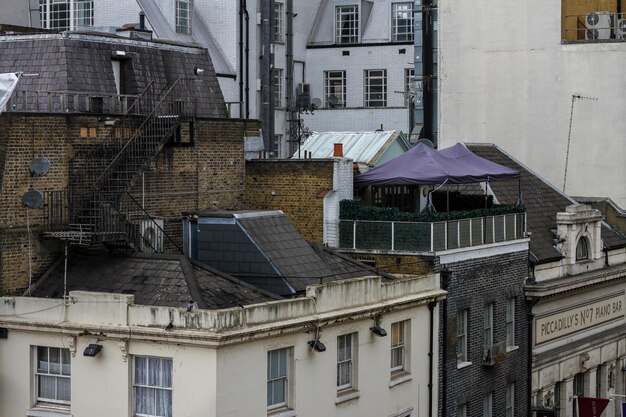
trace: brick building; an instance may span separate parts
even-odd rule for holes
[[[63,253],[64,242],[82,243],[92,247],[101,246],[133,248],[146,246],[142,226],[150,223],[158,249],[177,252],[182,241],[180,212],[203,209],[239,209],[243,202],[245,178],[243,139],[247,131],[259,131],[257,121],[229,119],[208,53],[203,49],[190,46],[91,33],[27,34],[4,35],[0,43],[0,72],[20,72],[39,75],[21,78],[5,112],[0,115],[0,201],[4,211],[0,215],[0,292],[14,293],[24,289]],[[37,208],[28,209],[22,203],[22,195],[29,190],[38,190],[44,202]],[[28,168],[35,158],[46,158],[50,170],[44,175],[33,174]]]

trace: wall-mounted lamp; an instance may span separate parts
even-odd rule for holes
[[[370,330],[373,334],[380,337],[383,337],[387,336],[387,333],[385,329],[377,325],[372,327],[371,326]]]
[[[315,351],[320,352],[324,352],[326,349],[325,345],[320,341],[318,340],[313,340],[308,342],[308,345],[312,347]]]
[[[83,353],[84,356],[93,357],[94,357],[99,354],[102,349],[103,346],[99,344],[89,344],[85,349]]]
[[[112,52],[113,57],[126,57],[126,51],[121,50],[117,50]]]
[[[199,67],[195,67],[194,72],[197,75],[202,75],[205,71],[204,69]]]

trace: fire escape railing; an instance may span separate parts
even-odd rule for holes
[[[70,182],[67,190],[45,193],[49,237],[65,238],[75,232],[80,238],[66,240],[85,242],[125,242],[130,246],[148,246],[155,250],[152,243],[139,231],[138,222],[149,221],[157,229],[156,233],[166,238],[170,244],[182,252],[179,246],[163,229],[159,224],[129,192],[135,182],[156,158],[158,154],[179,129],[182,122],[194,120],[195,104],[186,101],[190,96],[190,84],[194,80],[179,78],[155,96],[153,92],[154,84],[150,83],[137,98],[125,114],[112,127],[109,135],[98,145],[84,145],[70,163]],[[139,113],[139,109],[151,109],[147,115]]]

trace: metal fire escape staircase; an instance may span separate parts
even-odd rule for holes
[[[164,237],[172,247],[180,249],[137,199],[130,194],[131,189],[168,142],[175,140],[183,124],[194,120],[195,106],[188,100],[194,95],[189,93],[191,80],[179,78],[157,95],[153,94],[154,84],[150,83],[123,116],[116,121],[107,138],[97,145],[87,145],[78,151],[70,162],[69,183],[65,196],[49,199],[67,202],[67,215],[48,216],[48,230],[44,233],[44,237],[68,241],[73,244],[92,246],[100,245],[122,247],[133,250],[146,249],[159,252],[164,249],[154,244],[154,236],[143,236],[140,225],[148,221],[153,227],[151,232]],[[59,225],[59,218],[63,219],[64,225]]]

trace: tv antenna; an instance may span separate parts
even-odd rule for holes
[[[567,144],[565,164],[564,175],[563,188],[562,192],[565,194],[567,174],[568,168],[569,154],[570,148],[572,127],[573,119],[574,105],[576,101],[583,100],[587,100],[598,101],[598,98],[592,97],[588,97],[580,95],[572,95],[571,104],[571,108],[569,124],[569,128]]]

